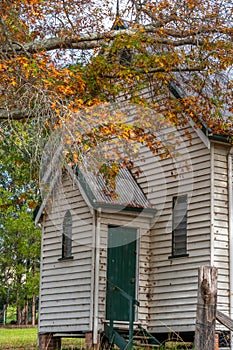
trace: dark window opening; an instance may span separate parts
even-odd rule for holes
[[[72,251],[72,218],[71,214],[69,210],[67,210],[64,217],[63,224],[62,243],[62,258],[66,258],[71,257]]]
[[[187,255],[187,195],[183,195],[179,196],[173,197],[173,201],[172,230],[172,257],[185,256]]]

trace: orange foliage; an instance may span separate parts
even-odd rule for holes
[[[82,0],[67,1],[69,0],[2,0],[0,6],[1,15],[0,26],[0,38],[1,42],[0,61],[1,84],[0,89],[0,108],[8,113],[7,118],[17,112],[17,118],[25,122],[25,118],[43,118],[45,127],[61,128],[80,110],[109,101],[115,101],[118,96],[126,96],[131,103],[155,109],[154,119],[143,118],[137,124],[130,127],[124,122],[111,122],[111,116],[104,115],[107,121],[96,126],[96,119],[86,113],[85,123],[90,126],[90,132],[77,135],[76,142],[87,148],[112,136],[122,140],[138,142],[147,146],[155,153],[160,149],[161,145],[155,137],[153,126],[156,122],[164,125],[168,123],[179,128],[184,126],[190,117],[198,124],[203,123],[217,133],[232,137],[232,118],[233,102],[231,69],[233,65],[233,49],[231,19],[233,11],[232,1],[205,0],[167,0],[149,1],[142,4],[136,0],[129,1],[128,7],[121,4],[122,15],[128,20],[127,24],[122,20],[115,21],[114,30],[108,29],[115,19],[110,1],[103,2]],[[150,98],[144,98],[144,91],[150,91]],[[164,149],[164,154],[169,157],[169,150]],[[162,114],[161,120],[155,117]]]

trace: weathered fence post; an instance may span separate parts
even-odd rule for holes
[[[199,268],[198,289],[197,310],[196,319],[195,342],[195,350],[214,350],[215,346],[215,330],[216,316],[217,294],[217,269],[214,267],[206,266],[202,266]]]

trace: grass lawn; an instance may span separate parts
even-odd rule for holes
[[[16,328],[0,328],[0,350],[40,350],[37,346],[37,328],[24,328],[20,329]],[[62,350],[85,350],[84,343],[84,339],[66,338],[62,338]],[[178,342],[167,341],[166,344],[166,349],[183,349],[187,350],[192,348],[191,344],[183,346],[182,342]]]
[[[6,328],[0,328],[0,349],[3,350],[38,350],[37,343],[37,328],[10,329]],[[62,341],[62,350],[74,350],[78,349],[83,348],[83,339],[65,339],[65,337]]]

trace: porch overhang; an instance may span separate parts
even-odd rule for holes
[[[120,212],[143,213],[151,215],[155,215],[157,211],[146,197],[142,190],[131,173],[127,168],[121,168],[116,178],[116,198],[110,195],[110,190],[111,190],[104,180],[103,175],[89,171],[85,171],[79,167],[76,168],[76,177],[93,209],[98,210],[100,207],[102,211],[113,212]]]

